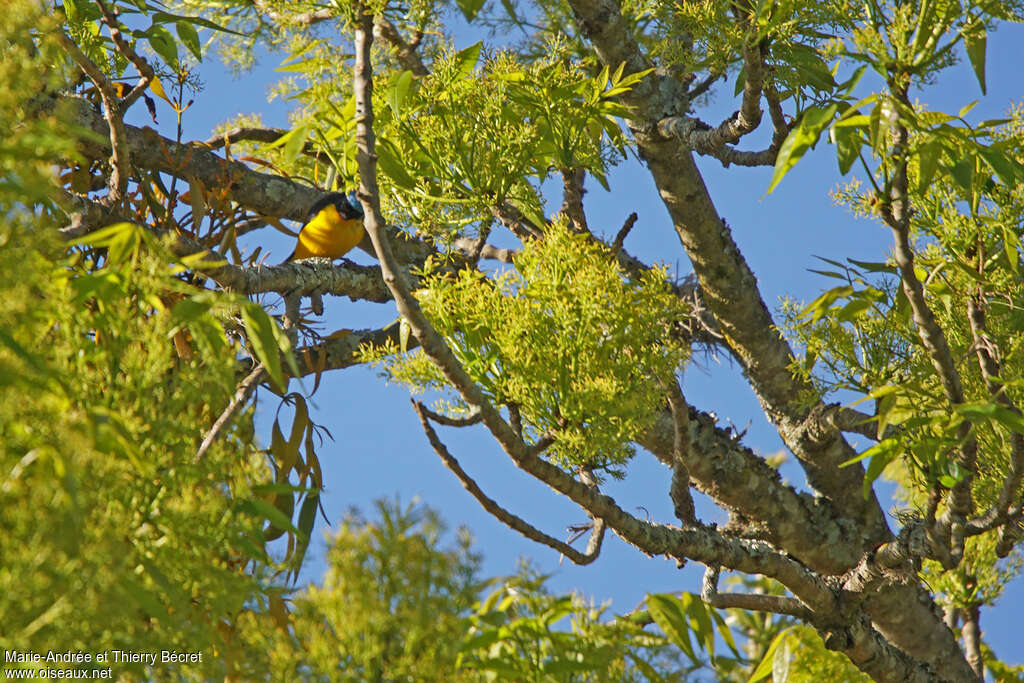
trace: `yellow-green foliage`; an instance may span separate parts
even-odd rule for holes
[[[478,596],[481,584],[477,574],[480,558],[470,550],[471,539],[462,531],[454,547],[442,547],[443,524],[433,510],[417,505],[403,506],[378,501],[379,520],[367,521],[350,514],[331,539],[327,557],[329,567],[320,585],[310,585],[291,599],[290,618],[281,609],[279,622],[247,614],[243,634],[253,646],[270,652],[270,680],[352,681],[464,681],[455,671],[457,653],[468,629],[466,617]],[[285,618],[289,618],[293,633],[284,630]]]
[[[9,213],[0,227],[0,439],[0,639],[0,649],[39,652],[70,650],[95,653],[121,648],[140,651],[179,650],[203,653],[203,664],[184,665],[179,673],[189,679],[224,675],[222,629],[262,587],[244,567],[255,555],[261,522],[246,511],[244,503],[268,473],[263,458],[253,447],[251,431],[234,427],[197,465],[191,462],[199,440],[234,390],[235,355],[220,326],[225,304],[189,295],[166,256],[143,247],[138,230],[122,226],[96,238],[106,244],[107,265],[97,270],[83,251],[68,261],[22,213]],[[176,674],[171,664],[147,673],[143,666],[111,663],[117,676],[165,678]],[[194,354],[191,360],[178,359],[170,336],[182,327],[188,330]]]
[[[498,405],[518,405],[531,435],[550,434],[558,440],[551,450],[556,461],[565,466],[589,465],[598,467],[622,463],[633,453],[629,444],[651,425],[664,393],[661,381],[670,381],[689,353],[673,326],[687,316],[687,308],[670,290],[663,271],[651,271],[635,281],[627,280],[607,249],[556,224],[542,241],[529,243],[516,258],[516,270],[507,270],[491,278],[466,270],[453,277],[442,274],[430,275],[418,295],[424,311],[447,340],[469,374]],[[414,353],[384,361],[388,375],[417,389],[445,387],[440,372],[422,354]]]
[[[36,200],[44,193],[52,161],[56,158],[73,158],[74,142],[70,136],[58,134],[62,125],[53,117],[39,117],[35,115],[41,90],[62,86],[65,73],[59,66],[63,61],[53,41],[45,39],[47,33],[55,30],[53,18],[46,16],[42,3],[29,0],[10,0],[0,14],[0,129],[4,132],[0,144],[0,202]]]
[[[276,681],[452,681],[520,681],[618,683],[659,680],[671,683],[685,679],[665,639],[623,619],[608,623],[606,609],[593,607],[577,595],[550,595],[545,579],[525,565],[515,577],[484,579],[479,575],[480,557],[472,551],[470,536],[461,530],[455,543],[445,546],[442,542],[443,525],[434,510],[424,506],[377,502],[377,519],[370,521],[351,513],[331,539],[327,555],[328,568],[321,584],[307,586],[264,616],[246,614],[239,633],[251,649],[270,653],[266,678]]]
[[[475,222],[486,226],[492,222],[491,208],[497,202],[510,201],[537,225],[543,224],[538,187],[552,173],[566,169],[585,169],[604,185],[607,168],[622,159],[624,136],[615,117],[629,117],[629,109],[616,99],[637,84],[647,72],[625,76],[619,71],[605,69],[594,78],[566,59],[567,45],[553,41],[546,57],[528,65],[511,53],[482,54],[480,44],[447,54],[435,61],[431,74],[421,79],[406,73],[395,76],[379,93],[378,116],[380,169],[389,206],[400,223],[405,218],[418,225],[421,234],[450,237],[452,228]]]

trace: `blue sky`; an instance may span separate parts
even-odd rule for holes
[[[371,515],[375,498],[399,496],[404,503],[416,497],[439,510],[451,526],[467,525],[484,555],[486,575],[511,574],[521,556],[529,557],[540,570],[553,573],[552,590],[578,590],[599,602],[611,599],[613,612],[630,611],[648,592],[699,591],[703,567],[692,563],[681,570],[665,559],[645,557],[609,533],[600,560],[584,568],[560,561],[556,552],[527,541],[486,514],[433,454],[411,409],[405,388],[385,385],[372,368],[357,367],[327,375],[313,401],[313,419],[329,428],[335,439],[318,449],[325,475],[325,509],[334,524],[354,505]],[[781,296],[809,301],[830,283],[807,269],[821,267],[813,256],[883,260],[891,246],[890,232],[834,206],[828,194],[840,182],[833,148],[823,143],[791,172],[773,194],[763,197],[772,169],[723,168],[716,160],[698,160],[720,214],[726,219],[757,278],[768,307],[777,307]],[[611,194],[591,182],[586,202],[591,225],[599,233],[613,236],[631,211],[639,213],[638,223],[626,241],[628,251],[649,262],[662,261],[683,275],[691,270],[648,174],[634,159],[610,172]],[[493,498],[552,535],[564,537],[564,527],[587,521],[581,510],[513,467],[483,430],[443,430],[442,435],[452,452]],[[287,127],[286,109],[280,101],[266,103],[267,86],[276,79],[277,57],[265,56],[255,70],[236,80],[210,55],[199,71],[206,87],[184,118],[186,139],[206,139],[215,125],[238,114],[261,113],[265,124]],[[974,121],[1002,116],[1014,98],[1020,98],[1019,50],[1024,28],[1006,25],[988,39],[988,96],[984,98],[967,63],[945,72],[940,84],[916,94],[933,109],[957,111],[967,100],[981,100],[969,118]],[[767,455],[783,449],[777,434],[760,412],[757,401],[735,366],[710,359],[684,373],[684,391],[691,404],[730,420],[740,431],[750,422],[745,444]],[[665,522],[674,522],[668,494],[670,472],[642,451],[629,466],[627,479],[605,487],[625,509]],[[983,638],[1008,662],[1024,662],[1019,646],[1017,607],[1024,602],[1024,579],[1016,579],[997,608],[982,611]],[[348,299],[327,298],[324,330],[371,327],[395,320],[394,306],[351,303]],[[268,228],[254,238],[273,252],[267,262],[277,263],[291,251],[291,242]],[[706,119],[735,110],[731,84],[721,88]],[[312,544],[306,577],[319,577],[323,567],[324,542]],[[260,408],[261,422],[267,430],[278,406],[272,394],[265,394]],[[481,39],[474,30],[456,32],[458,49]],[[159,102],[163,133],[172,130],[173,113]],[[782,472],[796,481],[803,481],[792,462]],[[709,521],[722,521],[703,504],[698,511]],[[362,253],[349,256],[363,264],[374,261]],[[879,493],[887,498],[892,486],[882,483]]]

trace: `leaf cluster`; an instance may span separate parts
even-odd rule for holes
[[[587,466],[600,468],[624,463],[633,453],[630,443],[646,430],[658,414],[664,392],[662,382],[671,381],[689,354],[674,325],[688,315],[688,308],[669,290],[663,271],[653,270],[632,281],[626,278],[607,249],[556,222],[543,239],[529,243],[516,258],[516,269],[505,271],[492,278],[465,269],[453,277],[442,274],[429,275],[418,295],[422,308],[447,341],[466,370],[496,405],[517,406],[528,431],[535,437],[547,434],[556,439],[551,456],[565,467]],[[387,376],[417,389],[442,389],[448,385],[431,361],[415,352],[391,359],[381,358]]]
[[[512,203],[537,225],[543,225],[538,188],[553,172],[584,168],[604,185],[607,168],[622,159],[626,143],[617,119],[630,116],[627,108],[615,101],[646,74],[623,75],[621,68],[613,73],[607,68],[592,78],[567,59],[562,45],[552,44],[547,58],[526,64],[507,51],[482,59],[480,43],[456,53],[450,53],[434,61],[431,75],[421,79],[408,72],[397,74],[381,95],[379,164],[388,182],[384,194],[394,206],[398,219],[415,220],[427,234],[435,235],[442,226],[490,222],[490,207],[505,201]]]
[[[188,669],[188,676],[224,676],[223,662],[212,655],[230,648],[222,630],[263,587],[269,559],[261,547],[260,520],[247,510],[246,502],[269,473],[245,420],[233,426],[199,464],[182,461],[234,393],[235,345],[224,334],[224,320],[232,306],[207,293],[187,292],[167,256],[142,247],[127,228],[113,228],[67,260],[15,211],[0,226],[5,247],[0,253],[4,329],[0,339],[0,505],[0,557],[0,618],[6,626],[0,640],[6,649],[37,651],[76,649],[93,653],[112,649],[205,651],[204,665]],[[182,333],[193,353],[187,359],[178,354],[172,339]],[[142,664],[124,664],[118,675],[149,676]],[[102,252],[106,265],[98,269],[93,259]]]

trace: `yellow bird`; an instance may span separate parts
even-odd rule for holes
[[[337,259],[355,247],[362,239],[364,233],[363,212],[358,202],[353,205],[343,193],[330,193],[319,200],[311,207],[308,220],[300,232],[296,248],[287,260],[301,259],[315,257]]]

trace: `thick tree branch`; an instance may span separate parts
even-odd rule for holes
[[[962,610],[963,618],[963,623],[961,630],[967,660],[980,680],[984,679],[984,663],[981,651],[980,606],[974,605]]]
[[[495,247],[489,244],[484,244],[480,249],[479,258],[499,261],[505,263],[513,263],[514,259],[518,252],[512,249]],[[475,241],[468,238],[459,238],[453,241],[453,246],[460,250],[464,255],[469,256],[476,247]]]
[[[861,556],[856,543],[858,531],[835,519],[834,512],[826,502],[798,492],[782,482],[779,473],[727,431],[717,427],[712,417],[689,407],[687,422],[689,441],[685,461],[689,477],[698,489],[729,510],[742,512],[745,517],[759,520],[767,526],[765,539],[777,547],[784,548],[807,565],[824,574],[839,574],[857,563]],[[675,422],[669,411],[664,411],[654,425],[639,442],[669,468],[673,466]]]
[[[590,233],[583,205],[585,170],[579,167],[578,169],[563,169],[561,173],[563,181],[563,200],[560,212],[566,216],[570,223],[573,230],[583,233]]]
[[[760,296],[755,278],[724,222],[718,215],[691,154],[674,139],[659,135],[656,125],[684,94],[676,91],[671,79],[650,74],[624,97],[634,109],[638,122],[631,122],[641,155],[647,162],[680,239],[691,260],[704,298],[736,358],[740,361],[768,416],[773,420],[785,442],[804,466],[810,485],[827,496],[839,512],[863,523],[863,534],[873,544],[887,541],[890,534],[879,506],[873,495],[866,501],[847,493],[860,489],[864,468],[838,466],[856,455],[837,430],[820,421],[825,411],[807,409],[807,399],[814,389],[793,376],[788,368],[794,357]],[[649,67],[614,0],[569,0],[579,24],[604,63],[613,66],[625,61],[627,74]]]
[[[201,181],[205,186],[230,188],[230,199],[264,216],[276,216],[298,221],[305,220],[310,206],[325,195],[325,191],[295,182],[279,176],[255,171],[240,162],[227,160],[215,154],[203,143],[179,143],[158,134],[150,128],[140,128],[125,124],[126,142],[134,164],[141,168],[166,173],[187,180],[191,176]],[[60,97],[47,102],[51,110],[63,104],[71,123],[93,131],[105,138],[109,137],[109,128],[103,117],[96,112],[88,101],[79,97]],[[408,236],[393,228],[387,228],[394,250],[403,263],[421,263],[435,251],[432,246]],[[100,158],[110,153],[108,146],[100,145],[90,138],[81,140],[81,149],[86,156]],[[374,255],[369,245],[360,243],[359,247]],[[104,226],[95,224],[92,229]]]
[[[390,345],[399,348],[402,342],[401,325],[397,322],[382,329],[339,330],[318,343],[297,348],[295,355],[301,378],[311,375],[318,376],[324,372],[352,367],[363,363],[360,351],[365,347],[379,347]],[[406,350],[412,350],[418,345],[415,339],[408,339],[406,346]]]

